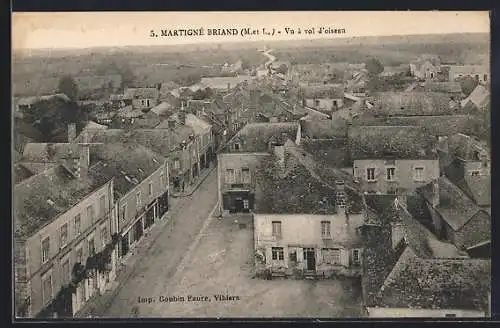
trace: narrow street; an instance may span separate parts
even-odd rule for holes
[[[179,265],[190,248],[217,202],[217,170],[213,170],[192,196],[171,199],[170,220],[163,228],[164,229],[147,252],[141,255],[141,259],[137,263],[131,277],[119,287],[118,293],[108,309],[101,309],[98,314],[104,317],[130,317],[132,312],[136,309],[138,296],[157,295],[157,285],[163,285],[165,280],[171,279],[176,272]]]

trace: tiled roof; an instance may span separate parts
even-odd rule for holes
[[[306,136],[312,139],[327,139],[346,138],[347,134],[347,120],[340,118],[336,120],[314,120],[316,121],[302,120],[300,122],[301,128],[301,132],[302,136]]]
[[[488,295],[491,291],[491,264],[489,260],[466,259],[441,259],[437,260],[421,259],[407,250],[410,254],[401,257],[391,273],[390,278],[384,284],[377,298],[377,306],[398,308],[403,307],[430,309],[456,309],[489,311]]]
[[[435,136],[447,136],[458,133],[468,133],[472,132],[472,128],[477,120],[474,116],[468,115],[440,115],[436,116],[411,116],[389,117],[382,122],[386,125],[398,125],[402,126],[407,125],[412,125],[424,127],[431,134]]]
[[[322,170],[327,170],[328,166],[336,168],[342,168],[349,167],[351,164],[345,140],[318,140],[310,139],[301,141],[301,147],[312,156],[316,163],[322,167]]]
[[[456,104],[451,103],[452,100],[450,95],[446,93],[430,92],[380,92],[373,95],[376,97],[376,104],[373,110],[376,114],[386,116],[396,115],[401,116],[424,115],[448,115],[453,114],[457,111]]]
[[[348,130],[348,143],[351,159],[355,160],[360,159],[367,159],[386,158],[388,157],[400,159],[437,159],[437,154],[434,150],[436,141],[436,138],[427,133],[423,128],[414,126],[371,126],[368,128],[365,126],[351,126]]]
[[[135,119],[134,120],[133,124],[134,128],[139,129],[143,128],[145,129],[150,128],[154,128],[161,124],[162,120],[159,116],[154,113],[150,111],[146,112],[148,113],[145,113],[141,116]]]
[[[154,88],[126,88],[124,92],[124,99],[141,99],[139,98],[146,99],[155,99],[159,97],[159,93],[158,89]]]
[[[479,210],[476,204],[470,198],[466,196],[464,192],[445,177],[441,176],[438,180],[439,190],[439,204],[436,209],[447,223],[456,231],[462,228]],[[419,189],[424,197],[428,202],[432,203],[432,199],[433,193],[432,194],[433,182]]]
[[[311,85],[302,87],[302,91],[305,98],[330,98],[334,99],[343,98],[344,90],[344,86],[340,84],[321,84],[319,85]]]
[[[242,149],[246,152],[264,152],[268,151],[268,143],[272,137],[277,138],[281,138],[283,133],[286,133],[288,137],[295,141],[298,127],[298,123],[251,123],[246,125],[238,132],[234,138],[239,138],[242,142]]]
[[[114,178],[114,184],[115,200],[119,199],[163,165],[165,161],[164,157],[145,147],[134,141],[119,142],[107,143],[91,147],[91,157],[100,162],[95,166],[99,168],[99,178],[103,179]]]
[[[53,168],[31,177],[14,186],[14,204],[15,234],[17,238],[22,238],[30,236],[47,224],[51,222],[58,216],[77,204],[84,198],[111,179],[104,180],[99,177],[99,169],[96,167],[91,167],[89,171],[88,179],[82,180],[75,178],[70,174],[61,166],[58,165]]]
[[[174,109],[173,105],[167,102],[162,102],[150,110],[151,112],[156,114],[157,115],[167,115],[172,114],[173,109]]]

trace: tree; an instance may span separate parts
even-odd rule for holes
[[[472,92],[477,86],[478,85],[478,81],[470,76],[465,76],[467,77],[464,77],[459,80],[462,91],[462,94],[463,92],[465,96],[469,96]]]
[[[78,96],[78,88],[75,81],[74,80],[71,76],[67,75],[65,75],[60,78],[58,86],[58,92],[66,94],[71,100],[76,100]]]
[[[376,76],[378,75],[384,71],[384,67],[379,60],[375,58],[370,58],[365,64],[365,66],[370,76]]]
[[[286,75],[288,71],[288,68],[286,64],[281,64],[276,70],[277,73],[282,73],[280,74]]]

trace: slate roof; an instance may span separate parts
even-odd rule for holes
[[[344,94],[344,86],[341,84],[321,84],[317,85],[313,85],[305,86],[300,89],[303,94],[304,98],[312,99],[323,98],[339,99],[343,98]]]
[[[436,138],[428,134],[423,128],[414,126],[371,126],[368,128],[364,126],[351,126],[348,130],[348,144],[351,160],[366,159],[389,158],[404,159],[437,159],[437,154],[434,150],[436,142]]]
[[[17,184],[26,179],[34,175],[34,173],[32,172],[22,164],[15,164],[14,167],[13,176],[13,180],[14,184]]]
[[[479,210],[476,204],[470,198],[466,196],[464,192],[449,180],[448,178],[442,176],[438,178],[439,190],[439,197],[440,201],[436,209],[441,215],[444,220],[456,231],[460,230]],[[432,194],[433,183],[432,183],[420,188],[423,196],[428,202],[432,203],[432,199],[433,193]]]
[[[443,92],[448,93],[461,94],[462,92],[461,86],[459,82],[449,81],[440,82],[436,81],[426,81],[423,86],[423,90],[429,92]]]
[[[458,260],[447,259],[433,260],[419,258],[407,249],[408,255],[402,256],[391,273],[391,277],[384,284],[377,298],[377,306],[398,308],[403,307],[431,309],[456,309],[489,311],[488,295],[491,291],[491,264],[489,260],[466,259]]]
[[[301,129],[301,133],[303,137],[308,137],[312,139],[334,139],[341,138],[343,139],[347,137],[347,120],[341,118],[334,120],[300,120]]]
[[[456,113],[456,107],[450,103],[451,97],[448,93],[428,92],[379,92],[373,95],[376,99],[376,104],[373,110],[379,115],[391,116],[392,115],[402,116],[425,115],[448,115]]]
[[[15,234],[16,238],[27,238],[52,221],[61,214],[67,211],[111,179],[101,179],[99,176],[99,167],[91,167],[89,170],[88,179],[82,180],[75,178],[65,169],[58,164],[57,166],[29,178],[14,186],[14,220]]]
[[[477,176],[466,175],[463,180],[456,184],[479,206],[491,206],[491,176],[487,175]]]
[[[61,155],[69,153],[69,152],[78,153],[78,145],[69,143],[29,143],[25,145],[22,155],[22,161],[43,163],[50,162],[57,162]]]
[[[287,151],[288,147],[285,144],[285,167],[284,171],[277,165],[275,157],[267,158],[262,160],[261,167],[257,173],[257,181],[255,205],[255,212],[269,214],[335,214],[337,211],[335,200],[335,189],[329,186],[311,173],[310,169],[305,166],[298,157],[298,153],[291,151]],[[346,189],[348,204],[348,210],[352,213],[357,213],[360,211],[359,204],[359,196]],[[293,147],[293,143],[289,142],[289,147]]]
[[[231,89],[232,88],[233,88],[237,85],[245,81],[251,82],[252,78],[251,76],[239,75],[240,76],[230,77],[206,77],[201,79],[201,83],[212,89],[227,89],[229,84]]]
[[[481,109],[485,108],[490,102],[490,92],[485,86],[481,85],[477,85],[476,87],[468,97],[463,100],[462,101],[460,105],[465,106],[470,102],[478,108]]]
[[[150,111],[148,111],[148,112],[135,119],[134,120],[133,125],[135,129],[148,128],[154,128],[158,126],[162,123],[162,119],[157,115],[154,113]]]
[[[57,98],[67,102],[71,100],[69,98],[66,94],[62,93],[56,93],[56,94],[37,96],[27,97],[23,97],[18,100],[17,105],[32,105],[38,102],[51,100],[55,98]]]
[[[209,132],[211,129],[211,125],[194,115],[187,112],[186,117],[186,125],[192,128],[195,134],[198,135],[202,135]]]
[[[91,158],[98,162],[96,165],[96,176],[103,180],[114,177],[114,199],[117,200],[124,196],[137,185],[161,167],[165,163],[165,158],[157,153],[132,140],[126,140],[122,142],[107,143],[91,147]]]
[[[283,133],[286,133],[290,139],[295,140],[299,123],[285,123],[251,123],[246,125],[233,137],[242,140],[242,149],[246,152],[268,152],[268,143],[272,137],[277,138],[281,138]]]
[[[364,253],[362,282],[365,305],[371,307],[388,307],[397,308],[402,307],[432,309],[438,308],[455,309],[484,309],[490,282],[489,273],[489,261],[479,262],[465,258],[457,259],[457,250],[447,253],[442,251],[440,247],[444,245],[407,212],[402,206],[394,204],[394,197],[365,195],[366,203],[379,213],[379,224],[375,226],[368,226],[363,229],[366,244]],[[391,243],[390,222],[400,222],[403,226],[405,238],[393,249]],[[479,279],[488,281],[476,284]],[[466,297],[464,302],[459,297]],[[433,246],[436,242],[441,244]]]
[[[164,115],[166,116],[171,115],[174,109],[173,105],[167,102],[163,102],[159,104],[151,109],[150,112],[151,112],[157,115]]]
[[[322,166],[322,172],[325,174],[328,166],[336,168],[341,168],[348,167],[352,164],[349,157],[349,154],[345,140],[329,140],[327,139],[319,140],[310,139],[301,141],[301,147],[312,156],[316,163]]]
[[[489,157],[489,151],[485,148],[484,144],[474,138],[469,136],[462,133],[458,133],[452,135],[448,137],[444,143],[447,145],[447,149],[442,149],[448,152],[452,155],[461,159],[466,160],[478,161],[480,159],[476,156],[482,152]]]
[[[458,133],[463,133],[467,134],[472,132],[472,127],[478,119],[470,115],[439,115],[437,116],[432,116],[390,117],[385,120],[385,124],[390,125],[414,125],[423,127],[431,134],[435,136],[447,136]]]

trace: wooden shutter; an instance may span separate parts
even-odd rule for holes
[[[340,252],[340,261],[342,266],[344,266],[348,267],[349,265],[349,251],[346,249],[341,249]]]

